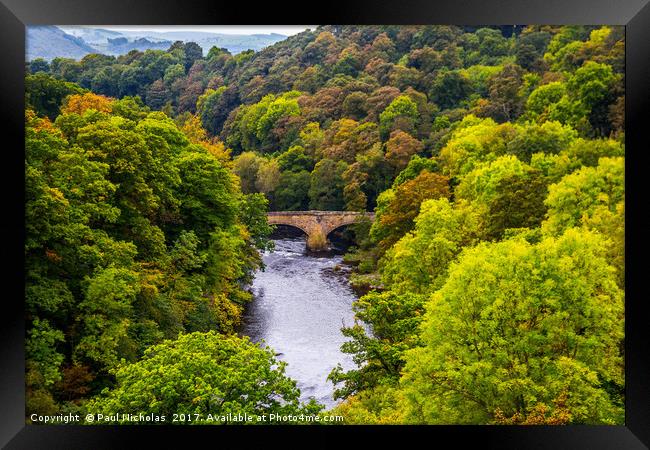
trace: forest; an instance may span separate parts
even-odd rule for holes
[[[118,57],[92,53],[80,59],[29,60],[25,67],[25,288],[27,415],[77,413],[233,413],[324,414],[322,404],[299,401],[299,390],[273,352],[237,335],[245,306],[252,300],[247,285],[264,265],[260,253],[273,247],[267,211],[318,210],[375,212],[374,220],[352,225],[346,232],[355,242],[344,258],[354,269],[349,281],[364,294],[352,305],[359,323],[342,329],[348,340],[341,349],[354,357],[357,370],[334,369],[329,376],[342,402],[332,410],[350,424],[624,424],[625,50],[623,26],[323,26],[294,35],[262,50],[237,53],[213,46],[205,56],[197,43],[177,41],[166,50],[133,51]]]

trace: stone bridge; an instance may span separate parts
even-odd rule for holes
[[[327,236],[334,230],[342,226],[359,222],[362,218],[367,217],[372,221],[375,213],[340,211],[313,211],[294,211],[272,212],[267,213],[268,223],[275,225],[286,225],[298,228],[304,232],[307,236],[307,246],[309,250],[316,251],[321,251],[328,248],[328,241]]]

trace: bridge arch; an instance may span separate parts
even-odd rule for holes
[[[358,223],[358,220],[354,221],[346,221],[342,223],[334,225],[323,231],[328,236],[335,231],[336,231],[353,224]]]
[[[271,212],[267,213],[268,224],[277,225],[285,225],[294,227],[299,229],[307,234],[307,246],[309,250],[319,251],[328,249],[328,245],[327,236],[337,228],[358,222],[365,217],[374,218],[374,214],[370,213],[343,211],[315,211],[291,211]]]
[[[272,224],[275,225],[287,227],[297,230],[298,230],[308,236],[309,235],[308,231],[301,227],[295,224],[289,223],[285,223],[277,222]]]

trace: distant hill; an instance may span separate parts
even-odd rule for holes
[[[82,39],[66,33],[56,26],[30,26],[27,28],[26,45],[26,57],[28,61],[38,57],[50,60],[58,56],[79,59],[88,54],[97,51]]]
[[[60,29],[69,34],[82,39],[90,45],[107,42],[107,39],[114,39],[122,36],[121,32],[99,28],[79,27],[69,27],[61,26]]]
[[[122,34],[126,36],[145,38],[151,40],[157,39],[171,41],[195,42],[202,47],[205,56],[211,47],[215,46],[228,49],[233,55],[249,49],[257,51],[261,50],[277,42],[284,40],[287,36],[275,33],[265,34],[255,34],[247,35],[215,33],[196,31],[139,32],[131,31],[126,31]]]
[[[191,31],[170,31],[166,32],[144,31],[118,31],[99,28],[67,26],[60,27],[52,26],[29,26],[27,33],[27,61],[39,57],[48,60],[58,57],[78,59],[90,53],[99,53],[116,56],[125,54],[134,49],[142,51],[149,49],[167,50],[174,41],[195,42],[202,47],[205,56],[212,46],[228,49],[233,55],[249,49],[258,51],[275,43],[287,39],[285,35],[275,33],[263,34],[240,35]]]

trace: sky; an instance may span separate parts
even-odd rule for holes
[[[121,26],[114,26],[108,25],[104,26],[94,25],[89,28],[99,28],[118,31],[136,31],[157,32],[180,31],[197,31],[230,34],[265,34],[276,33],[288,36],[300,33],[308,28],[315,29],[317,25],[213,25],[157,26],[146,25],[142,26],[127,25]]]

